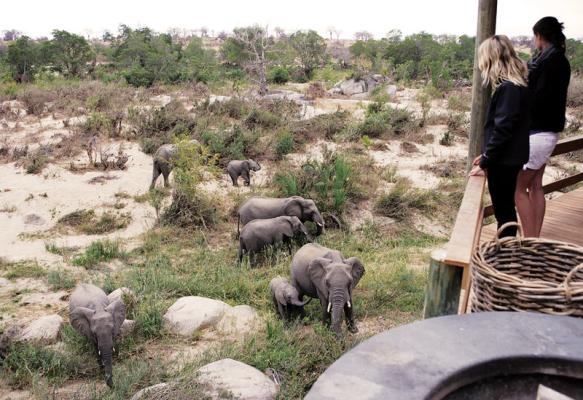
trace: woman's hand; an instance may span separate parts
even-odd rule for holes
[[[480,162],[482,158],[482,155],[480,155],[476,157],[473,161],[473,165],[475,166],[479,165]]]
[[[469,176],[484,176],[486,175],[484,170],[477,165],[475,165],[469,173]]]

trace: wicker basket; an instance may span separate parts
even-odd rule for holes
[[[519,227],[520,236],[499,239],[500,232],[508,226],[519,225],[515,223],[508,223],[501,227],[493,241],[481,244],[473,254],[471,267],[473,296],[472,301],[472,311],[527,311],[558,315],[567,315],[583,317],[583,247],[556,241],[533,238],[521,238],[521,232]]]

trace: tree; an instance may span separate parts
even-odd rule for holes
[[[22,83],[32,81],[37,68],[38,54],[36,43],[26,36],[21,36],[10,44],[8,48],[7,59],[6,60],[10,67],[13,79],[17,82]]]
[[[374,38],[373,34],[367,31],[358,31],[360,32],[356,32],[354,36],[357,41],[367,41],[373,39],[375,39]]]
[[[55,69],[67,76],[72,77],[79,77],[86,64],[93,59],[93,53],[88,43],[84,37],[61,30],[55,30],[52,32],[53,38],[51,42],[51,46],[53,53],[51,59]]]
[[[7,30],[3,31],[3,41],[12,41],[16,40],[20,37],[22,36],[22,32],[19,31],[14,29],[10,29],[12,30]]]
[[[268,64],[268,54],[271,52],[274,42],[269,36],[267,29],[256,25],[248,27],[235,28],[233,32],[233,36],[226,41],[221,49],[221,53],[231,62],[233,62],[245,68],[251,75],[259,87],[258,91],[260,95],[264,95],[268,92],[266,71]]]
[[[313,30],[310,30],[306,32],[299,31],[293,34],[290,39],[292,47],[296,52],[299,61],[306,77],[310,79],[312,76],[314,69],[324,62],[326,49],[326,42],[318,33]]]
[[[203,46],[202,38],[197,37],[193,37],[184,51],[183,54],[182,60],[186,66],[189,74],[193,80],[207,83],[216,75],[217,67],[217,62],[214,50],[206,49]]]

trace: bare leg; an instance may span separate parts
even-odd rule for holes
[[[528,191],[538,171],[526,169],[519,172],[515,194],[515,201],[522,227],[524,236],[527,237],[533,237],[536,235],[535,220],[535,206],[532,202],[529,191]]]
[[[533,237],[540,237],[542,227],[546,210],[546,200],[544,194],[542,182],[546,164],[538,170],[537,170],[534,178],[529,187],[529,192],[530,202],[534,210],[534,230]]]
[[[164,180],[164,187],[169,187],[169,177],[170,171],[162,171],[163,176]]]

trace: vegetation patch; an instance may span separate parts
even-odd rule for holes
[[[435,191],[412,188],[410,182],[404,179],[401,179],[396,182],[394,187],[387,193],[380,196],[375,203],[375,210],[378,214],[401,221],[411,218],[413,210],[417,210],[425,213],[429,213],[436,210],[441,200],[440,195]]]
[[[121,251],[119,243],[115,241],[105,240],[93,241],[85,250],[84,253],[72,259],[72,263],[78,266],[82,266],[89,269],[96,267],[99,263],[124,256],[124,253]]]
[[[56,291],[61,290],[65,290],[72,289],[76,284],[76,280],[74,276],[69,272],[63,269],[58,269],[49,271],[47,275],[47,279],[48,283],[52,290]]]
[[[4,271],[3,276],[8,279],[29,278],[41,278],[47,276],[47,271],[37,263],[33,261],[8,262],[0,260],[0,269]]]
[[[114,213],[107,211],[102,214],[98,217],[95,214],[94,210],[80,209],[65,215],[58,220],[58,224],[64,227],[71,228],[75,231],[80,233],[92,235],[99,234],[103,234],[126,228],[132,220],[131,214],[127,213]]]

